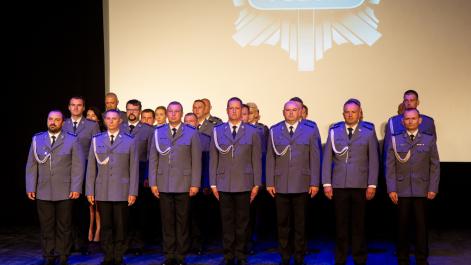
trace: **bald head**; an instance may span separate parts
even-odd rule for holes
[[[294,124],[296,122],[301,119],[302,104],[298,102],[294,101],[289,101],[284,104],[283,114],[286,122],[290,124]]]

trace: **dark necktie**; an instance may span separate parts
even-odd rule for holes
[[[75,135],[77,128],[77,121],[72,122],[74,123],[73,127],[73,131]]]
[[[110,135],[111,138],[110,143],[112,146],[114,142],[114,135]]]
[[[292,137],[294,134],[293,128],[295,128],[293,126],[289,126],[290,131],[289,132],[290,136]]]
[[[172,128],[172,137],[175,137],[177,130],[176,128]]]
[[[411,141],[414,141],[415,136],[412,134],[410,136]]]
[[[132,132],[135,127],[135,125],[129,125],[129,130],[131,134]]]
[[[52,139],[51,148],[53,146],[56,140],[56,136],[52,135],[51,137]]]
[[[236,128],[237,130],[237,126],[232,126],[233,129],[232,134],[233,139],[235,139],[237,133]]]
[[[351,139],[353,134],[353,128],[348,128],[348,138]]]

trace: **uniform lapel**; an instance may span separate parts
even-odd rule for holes
[[[185,127],[183,123],[182,123],[178,129],[174,137],[172,137],[172,144],[182,136],[184,130],[184,126]]]
[[[234,140],[232,136],[232,128],[229,122],[228,122],[223,125],[224,127],[224,134],[228,140],[232,143],[234,142]]]
[[[291,137],[289,133],[289,130],[286,123],[285,122],[284,122],[281,127],[280,125],[281,134],[289,141],[287,142],[291,142]]]
[[[124,140],[122,140],[123,134],[122,136],[123,132],[120,131],[116,137],[115,137],[113,145],[110,144],[110,149],[113,150]],[[108,135],[108,141],[110,140]]]
[[[245,130],[246,130],[245,126],[247,126],[246,124],[242,123],[241,123],[236,135],[236,136],[234,140],[234,142],[236,142],[240,141],[240,140],[245,134]]]
[[[85,124],[85,119],[87,118],[82,117],[80,121],[81,122],[77,124],[77,128],[75,134],[77,135],[82,131],[83,131],[86,125]],[[71,133],[72,131],[73,133],[73,123],[71,119],[72,127]]]
[[[304,125],[300,122],[299,122],[297,127],[295,131],[294,132],[292,139],[293,141],[297,138],[302,134],[304,127],[303,129]]]
[[[353,132],[352,138],[351,138],[350,142],[354,142],[358,137],[359,139],[362,130],[361,127],[361,122],[359,122],[356,127],[354,131]],[[347,137],[348,139],[348,136]]]
[[[64,135],[64,131],[61,131],[61,132],[58,136],[53,146],[52,145],[51,151],[55,150],[56,149],[63,144],[64,140],[63,140],[65,136]]]

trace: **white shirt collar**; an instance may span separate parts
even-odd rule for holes
[[[137,122],[133,123],[129,121],[128,122],[128,126],[132,125],[136,127],[137,127],[137,126],[139,122],[140,121],[135,121]]]
[[[49,131],[48,130],[49,138],[49,139],[52,144],[52,136],[55,136],[55,141],[57,141],[59,137],[59,136],[61,133],[61,131],[57,132],[59,133],[54,133],[54,134]]]
[[[233,124],[229,121],[228,123],[230,127],[231,133],[233,130],[233,126],[236,126],[236,131],[237,133],[240,127],[242,122],[240,120],[237,124]]]
[[[77,122],[77,127],[80,123],[80,121],[81,121],[83,116],[82,116],[76,120],[74,120],[71,116],[71,119],[72,123]]]
[[[292,125],[285,121],[286,126],[288,129],[289,132],[290,126],[293,126],[293,132],[295,132],[298,125],[299,125],[299,121],[297,121],[293,124]]]
[[[410,135],[414,135],[414,139],[416,137],[418,133],[418,129],[415,129],[417,130],[410,132],[411,131],[407,131],[407,133],[410,137]]]
[[[173,130],[171,129],[176,128],[177,132],[178,130],[181,126],[182,123],[181,122],[176,126],[175,127],[169,124],[170,129]]]
[[[109,131],[107,131],[109,138],[110,136],[110,139],[112,134],[114,136],[114,140],[116,140],[118,135],[119,135],[119,130],[115,131],[117,132],[112,133]]]
[[[353,129],[352,133],[355,132],[356,128],[357,127],[359,123],[356,123],[356,124],[352,126],[348,125],[345,123],[345,126],[347,134],[349,133],[348,128],[352,128]]]

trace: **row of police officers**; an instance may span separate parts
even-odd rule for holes
[[[77,199],[84,191],[89,204],[97,204],[101,219],[101,238],[104,257],[102,264],[124,264],[131,205],[136,203],[147,180],[154,197],[159,198],[161,211],[163,250],[166,258],[163,264],[185,264],[185,256],[190,246],[190,198],[198,194],[199,189],[207,185],[219,203],[221,217],[224,265],[247,264],[246,246],[250,222],[250,206],[263,184],[261,171],[266,171],[266,190],[275,200],[281,264],[288,265],[292,256],[295,264],[303,264],[306,251],[305,225],[307,201],[317,194],[321,185],[325,196],[334,201],[336,228],[335,264],[346,264],[351,229],[351,250],[355,264],[367,264],[367,247],[365,236],[365,222],[366,202],[375,196],[380,166],[378,141],[373,124],[362,120],[361,103],[355,99],[348,99],[343,106],[344,121],[336,123],[329,128],[327,140],[323,152],[317,123],[301,117],[302,103],[296,100],[285,102],[283,110],[284,120],[274,125],[266,132],[263,126],[241,122],[242,101],[235,96],[227,101],[228,121],[223,123],[214,119],[192,126],[182,122],[183,108],[179,102],[171,102],[167,108],[168,123],[155,128],[139,122],[140,102],[132,99],[127,105],[127,120],[123,123],[118,110],[107,110],[104,114],[105,132],[99,133],[97,124],[78,115],[65,120],[61,111],[54,110],[49,113],[47,121],[48,130],[33,136],[26,169],[26,191],[29,198],[36,201],[41,230],[41,243],[46,264],[55,264],[58,255],[60,264],[66,264],[72,245],[72,200]],[[404,96],[405,112],[389,120],[385,138],[384,165],[388,193],[393,203],[398,205],[399,230],[397,251],[399,264],[409,264],[408,224],[410,215],[415,215],[416,239],[415,255],[417,264],[427,264],[428,250],[426,223],[426,201],[437,196],[439,180],[439,163],[433,119],[419,113],[417,91],[405,91]],[[69,105],[77,101],[84,103],[82,98],[72,98]]]

